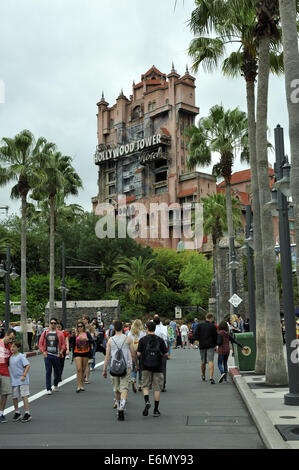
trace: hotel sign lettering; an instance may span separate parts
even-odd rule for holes
[[[140,139],[136,141],[116,147],[112,149],[108,149],[101,151],[97,148],[95,155],[95,164],[112,159],[115,159],[121,157],[127,156],[133,153],[137,152],[141,152],[154,146],[156,146],[165,143],[162,140],[162,134],[157,134],[146,138]]]

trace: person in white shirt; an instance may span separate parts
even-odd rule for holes
[[[153,320],[156,325],[155,334],[156,335],[160,337],[160,338],[164,340],[166,347],[169,348],[169,339],[167,327],[162,324],[160,320],[159,315],[155,314]],[[164,381],[163,385],[162,392],[166,392],[166,373],[167,357],[165,354],[162,359],[162,365]]]
[[[180,328],[181,335],[182,347],[184,349],[186,349],[186,346],[188,346],[188,336],[189,330],[185,322],[184,322],[182,326]]]

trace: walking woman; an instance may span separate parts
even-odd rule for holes
[[[146,333],[144,331],[143,325],[140,319],[136,319],[133,323],[131,329],[128,334],[129,337],[132,337],[133,341],[133,345],[135,353],[137,354],[137,352],[139,341],[142,337],[146,336]],[[132,369],[131,380],[133,392],[136,394],[137,390],[136,386],[137,372],[134,360]],[[142,381],[142,375],[141,362],[140,358],[138,358],[139,366],[139,386],[138,391],[142,391],[141,383]]]
[[[77,388],[76,392],[84,391],[83,383],[84,379],[84,375],[90,356],[92,355],[93,341],[92,337],[89,331],[86,330],[83,322],[79,321],[77,324],[77,328],[73,342],[73,357],[75,361],[76,366],[77,382]]]
[[[221,374],[219,381],[220,384],[223,380],[227,382],[227,377],[228,369],[227,364],[229,356],[230,350],[230,346],[229,342],[233,343],[242,348],[242,350],[246,353],[248,349],[247,347],[244,347],[233,338],[230,334],[228,325],[226,321],[222,321],[219,325],[218,330],[218,334],[223,337],[223,341],[221,346],[218,346],[218,367]]]

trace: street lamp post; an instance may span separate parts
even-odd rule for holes
[[[253,249],[248,241],[247,242],[247,256],[248,286],[248,293],[249,315],[250,329],[254,334],[254,339],[256,336],[256,324],[255,301],[255,293],[254,272]],[[246,205],[246,240],[250,240],[250,235],[252,235],[252,231],[251,226],[252,222],[251,207],[250,205]]]
[[[290,194],[286,183],[289,178],[289,166],[284,153],[284,142],[283,129],[278,125],[275,129],[275,141],[276,163],[275,167],[277,180],[274,185],[278,190],[279,232],[280,242],[281,264],[282,284],[283,294],[284,316],[286,336],[287,361],[289,380],[289,393],[285,394],[283,402],[287,405],[299,405],[299,370],[298,363],[292,360],[292,347],[297,347],[294,300],[292,282],[292,269],[288,209],[288,202],[287,198]],[[287,174],[283,173],[286,168]]]
[[[14,280],[19,276],[16,272],[11,263],[11,257],[10,248],[11,247],[7,246],[6,255],[6,261],[0,265],[0,277],[5,277],[5,331],[8,329],[10,321],[10,277],[13,281]]]
[[[65,279],[65,246],[63,241],[62,246],[62,278],[61,285],[60,289],[62,293],[62,322],[65,329],[67,326],[67,322],[66,303],[66,295],[67,289]]]

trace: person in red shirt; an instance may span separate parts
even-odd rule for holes
[[[0,339],[0,393],[1,397],[0,402],[0,423],[5,423],[7,421],[4,415],[4,411],[8,395],[12,393],[11,383],[10,379],[9,368],[9,359],[12,354],[11,351],[11,342],[15,339],[16,333],[12,328],[8,328],[5,334],[3,339]]]

